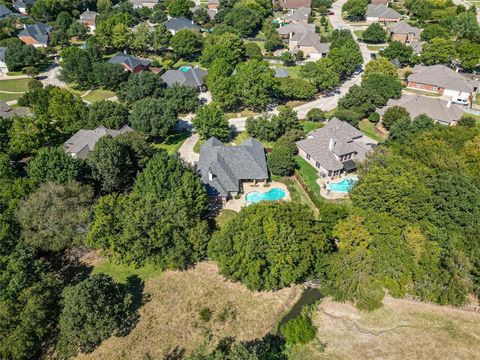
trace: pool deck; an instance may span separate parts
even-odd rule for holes
[[[244,191],[239,199],[229,199],[223,208],[225,209],[232,210],[238,212],[244,207],[246,206],[246,202],[245,198],[248,193],[257,191],[255,192],[265,193],[269,191],[274,188],[280,188],[285,192],[286,196],[281,201],[291,201],[291,197],[286,185],[278,182],[273,181],[266,184],[263,183],[255,184],[253,182],[249,183],[243,183],[243,187]]]
[[[336,183],[341,181],[346,178],[359,178],[354,174],[349,174],[341,176],[340,176],[332,178],[333,177],[318,178],[317,181],[320,187],[320,192],[321,196],[329,200],[336,200],[343,199],[348,197],[348,193],[340,192],[333,192],[327,189],[327,185],[330,183]]]

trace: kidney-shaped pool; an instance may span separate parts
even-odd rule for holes
[[[247,203],[247,204],[258,203],[264,201],[275,201],[283,199],[286,195],[285,191],[283,189],[279,188],[273,188],[267,192],[262,193],[260,192],[251,192],[247,194],[245,198]]]

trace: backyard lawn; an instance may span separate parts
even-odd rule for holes
[[[385,138],[378,134],[375,130],[375,124],[371,123],[368,119],[363,119],[365,120],[360,121],[358,128],[367,136],[379,142],[381,142],[385,141]]]
[[[1,80],[0,83],[0,92],[4,91],[11,92],[20,92],[22,93],[28,91],[28,83],[29,83],[31,79],[29,78],[24,79]]]
[[[318,173],[316,169],[312,166],[305,160],[297,155],[296,160],[299,167],[298,169],[298,173],[305,183],[310,191],[319,199],[322,199],[320,195],[320,187],[316,181],[318,178]]]
[[[165,141],[161,143],[157,143],[153,145],[156,148],[162,149],[166,150],[168,154],[172,155],[178,152],[179,149],[183,143],[190,135],[190,133],[186,131],[180,131],[182,132],[177,132],[167,137]]]
[[[308,134],[310,132],[313,130],[320,128],[324,126],[324,124],[320,122],[308,121],[303,121],[302,123],[304,132]]]
[[[0,100],[6,102],[12,101],[14,100],[18,100],[22,95],[23,94],[19,94],[1,93],[0,91]]]
[[[303,67],[300,65],[293,66],[289,66],[279,65],[278,64],[274,66],[284,69],[288,73],[291,78],[299,78],[300,76],[300,69]]]
[[[86,95],[82,97],[82,98],[90,103],[108,99],[114,97],[115,93],[109,90],[100,89],[96,89],[91,91]]]

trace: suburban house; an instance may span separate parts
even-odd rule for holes
[[[311,8],[311,0],[280,0],[280,6],[283,10],[287,10],[303,8]]]
[[[0,101],[0,118],[9,119],[16,115],[19,116],[23,117],[28,115],[28,112],[23,108],[18,108],[12,109],[6,102],[2,101]]]
[[[28,45],[32,45],[35,47],[47,47],[49,39],[49,35],[53,28],[41,22],[37,22],[33,25],[24,24],[24,28],[18,35],[19,39]]]
[[[418,56],[421,54],[423,47],[423,45],[427,42],[423,41],[414,41],[409,44],[415,54]]]
[[[108,60],[109,63],[122,65],[125,71],[128,71],[133,73],[137,73],[141,71],[146,70],[150,64],[150,60],[142,60],[138,58],[128,54],[124,53],[118,53],[114,56]]]
[[[8,73],[8,68],[6,62],[6,56],[7,48],[5,47],[0,47],[0,73],[4,73],[4,74]]]
[[[199,161],[197,165],[201,178],[201,181],[205,184],[208,196],[224,204],[229,199],[243,192],[243,182],[265,182],[269,179],[264,146],[260,142],[252,138],[247,139],[244,143],[238,146],[226,146],[216,138],[212,137],[201,146]]]
[[[470,79],[444,65],[438,65],[428,66],[416,65],[413,69],[413,73],[407,77],[407,87],[417,89],[433,92],[454,98],[462,98],[472,100],[473,98],[473,94],[478,91],[478,82]]]
[[[13,7],[20,13],[24,15],[28,15],[28,11],[29,7],[33,6],[35,0],[18,0],[13,2]]]
[[[308,31],[306,32],[293,34],[290,38],[289,45],[289,49],[292,54],[296,54],[301,51],[306,59],[311,61],[315,61],[327,56],[329,50],[330,44],[328,43],[322,43],[319,35],[313,32]]]
[[[439,98],[414,95],[404,95],[399,99],[390,99],[387,103],[387,105],[377,110],[378,115],[383,116],[387,109],[393,106],[397,106],[405,108],[410,115],[411,119],[413,119],[422,114],[424,114],[430,117],[436,122],[443,125],[455,125],[465,113],[461,108],[461,107],[454,104],[450,101],[446,101]]]
[[[180,85],[193,87],[198,88],[200,92],[206,91],[206,87],[204,81],[205,76],[207,75],[207,71],[196,67],[190,68],[182,68],[178,70],[168,70],[161,76],[165,83],[169,86],[176,84]]]
[[[277,33],[283,38],[289,39],[293,34],[298,34],[307,32],[311,32],[315,33],[315,25],[313,24],[309,24],[301,22],[297,23],[293,23],[277,28]]]
[[[402,20],[396,23],[390,24],[387,26],[387,30],[390,37],[391,41],[398,41],[402,43],[407,44],[420,40],[420,36],[422,29],[415,27],[409,25],[409,24]]]
[[[174,35],[179,31],[185,29],[195,31],[200,31],[200,26],[196,24],[191,20],[184,18],[173,18],[171,19],[165,23],[166,28]]]
[[[371,0],[370,4],[375,5],[381,5],[388,6],[389,2],[389,0]]]
[[[335,176],[355,170],[357,161],[363,161],[367,155],[378,142],[368,137],[351,125],[334,117],[324,127],[312,131],[308,134],[306,139],[296,142],[300,156],[317,169],[320,176]]]
[[[208,3],[207,8],[210,10],[217,10],[219,5],[219,0],[208,0]]]
[[[367,8],[366,17],[366,21],[371,23],[378,22],[387,23],[400,21],[402,19],[402,15],[390,8],[384,5],[374,5],[370,4]]]
[[[3,19],[11,15],[12,13],[12,11],[5,6],[6,5],[0,4],[0,19]]]
[[[96,27],[96,18],[99,14],[97,12],[91,11],[87,9],[87,10],[80,15],[80,22],[89,28],[90,32],[92,33],[95,31]]]
[[[298,9],[293,9],[289,10],[287,14],[283,15],[282,20],[287,23],[308,23],[308,20],[311,13],[311,9],[309,8],[296,8]]]
[[[94,149],[96,142],[105,135],[109,135],[114,137],[134,130],[126,125],[119,130],[114,130],[110,129],[100,126],[93,130],[85,130],[81,129],[63,144],[63,149],[74,158],[84,159],[87,158],[89,152]]]
[[[143,7],[152,8],[159,3],[159,0],[129,0],[129,1],[132,5],[134,9],[138,9]]]

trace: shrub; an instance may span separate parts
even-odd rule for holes
[[[288,176],[292,175],[297,165],[297,164],[291,150],[288,146],[283,144],[279,144],[274,147],[272,152],[268,155],[268,167],[273,175],[284,176]]]
[[[316,332],[316,327],[312,323],[309,317],[305,316],[300,316],[289,321],[284,325],[280,329],[281,333],[285,338],[287,344],[292,345],[301,344],[305,344],[309,342],[315,338]]]
[[[459,126],[463,126],[467,127],[472,128],[476,126],[476,120],[473,116],[465,114],[465,115],[462,116],[458,123]]]
[[[307,114],[306,118],[308,121],[312,121],[316,122],[325,121],[326,118],[325,113],[324,111],[318,108],[314,108],[310,110],[309,110]]]
[[[381,119],[380,118],[379,114],[374,112],[375,113],[371,113],[368,119],[370,122],[375,123],[379,123],[377,122]]]
[[[398,106],[392,106],[386,110],[383,116],[382,121],[383,126],[388,130],[399,120],[402,118],[406,118],[410,119],[410,116],[406,109],[402,107]]]
[[[345,121],[352,125],[356,127],[361,119],[361,115],[356,112],[352,110],[351,110],[343,109],[345,110],[340,110],[336,111],[334,116],[338,118],[340,120]]]

